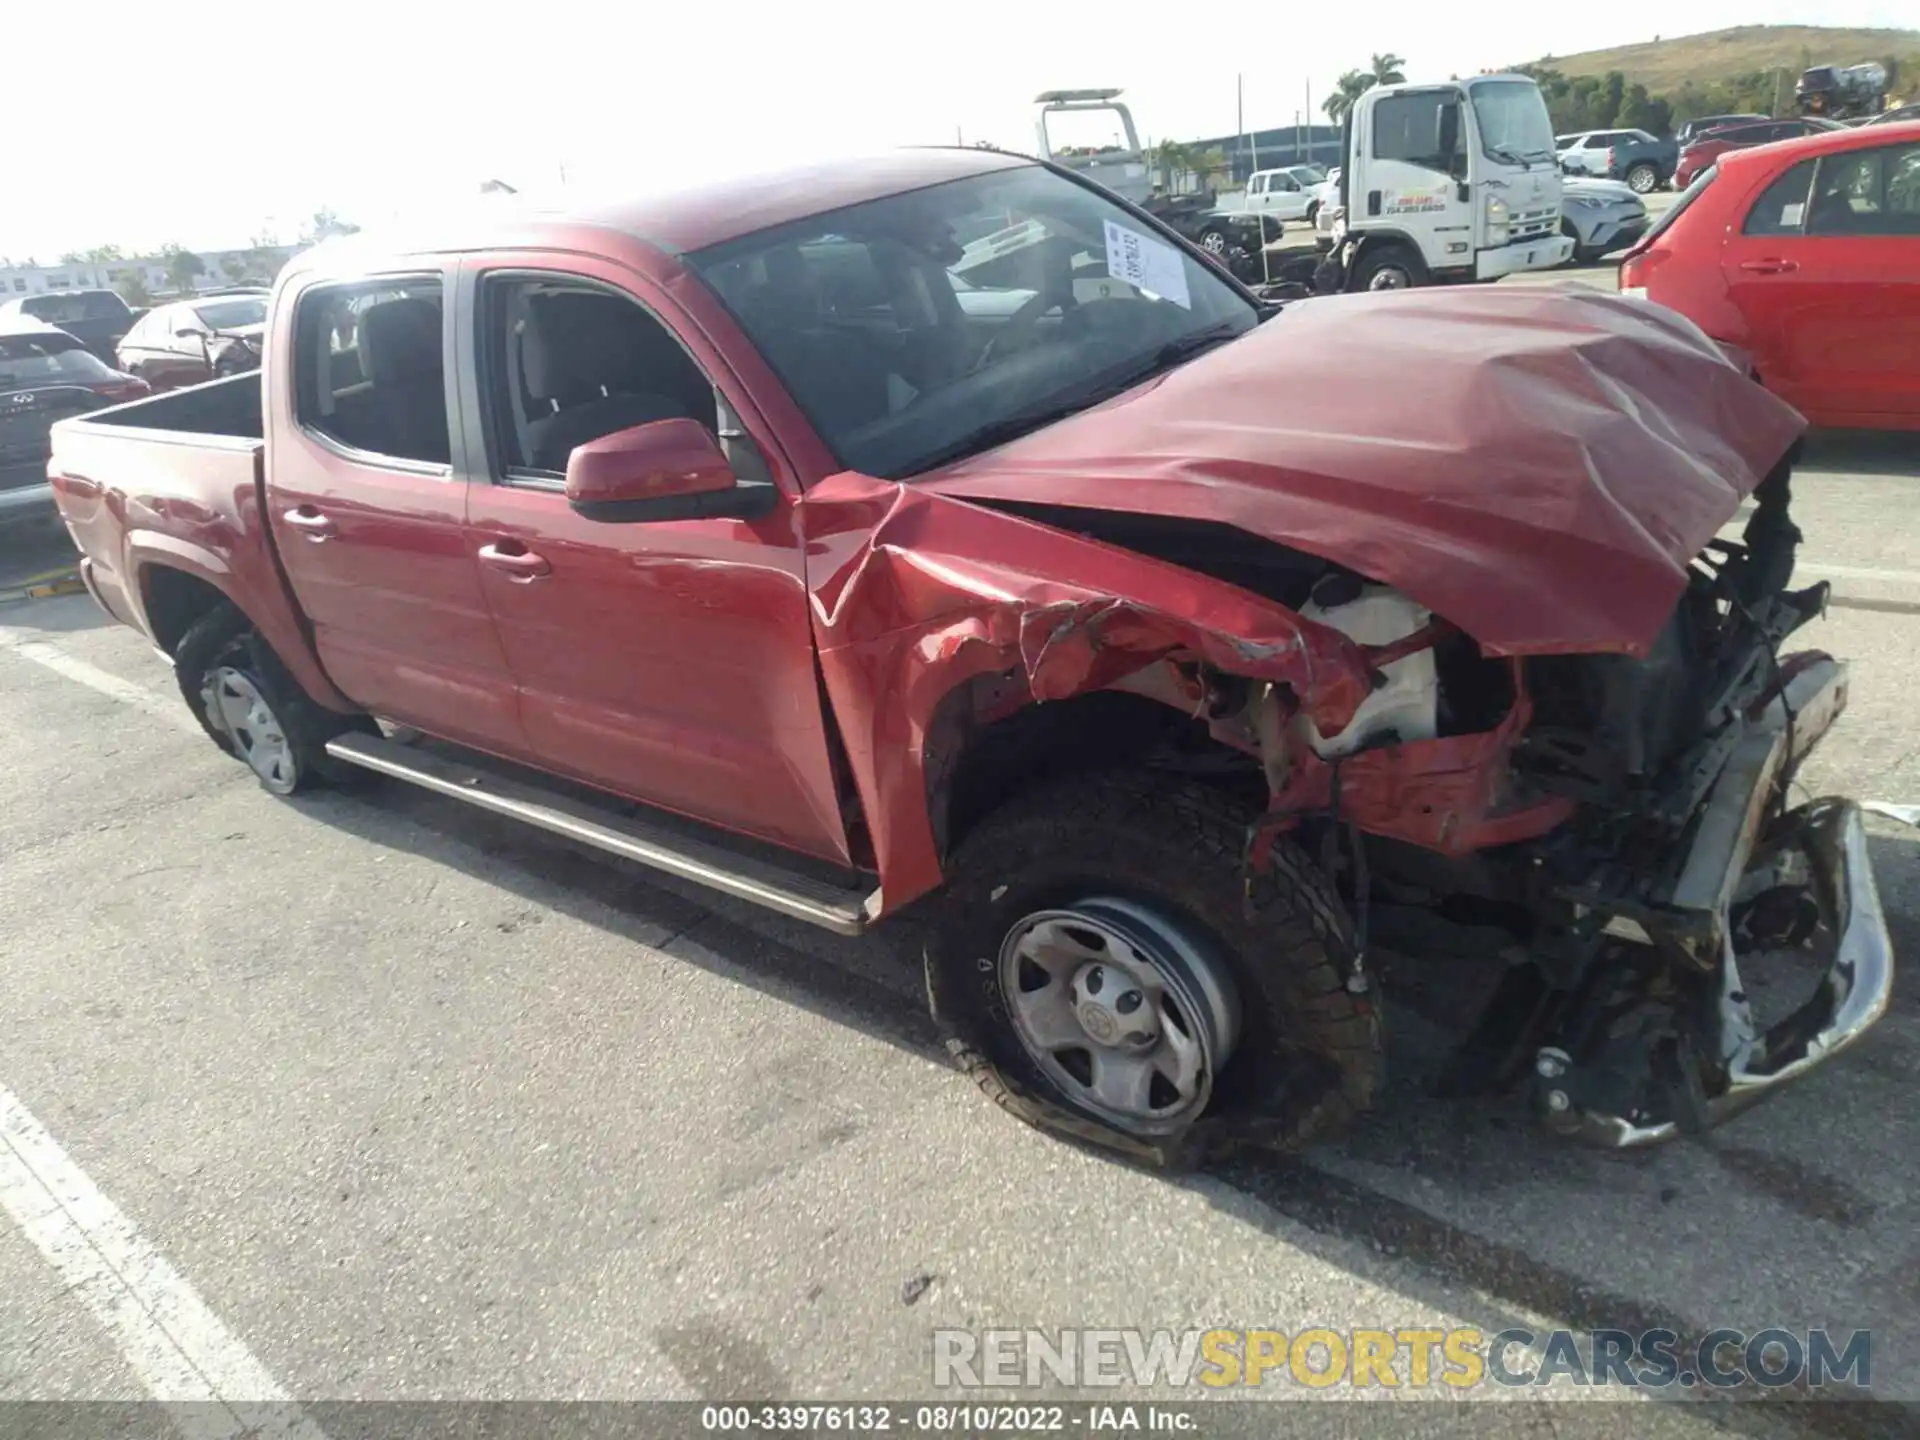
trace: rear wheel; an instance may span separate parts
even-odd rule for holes
[[[1211,254],[1225,258],[1230,246],[1229,238],[1225,230],[1217,227],[1210,227],[1200,232],[1199,241],[1201,248]]]
[[[1351,955],[1342,914],[1320,874],[1284,843],[1249,888],[1242,877],[1241,855],[1248,815],[1203,786],[1149,773],[1080,776],[1035,791],[985,819],[955,852],[941,918],[926,951],[929,996],[952,1053],[992,1100],[1027,1122],[1162,1165],[1184,1165],[1234,1143],[1293,1150],[1333,1131],[1370,1103],[1385,1071],[1380,1031],[1369,997],[1347,988]]]
[[[1625,177],[1625,182],[1637,195],[1651,193],[1658,185],[1659,178],[1655,167],[1645,162],[1639,162],[1630,167]]]
[[[175,650],[175,674],[186,702],[216,745],[247,764],[264,788],[277,795],[290,795],[333,773],[323,751],[326,741],[346,731],[373,729],[370,719],[337,714],[312,702],[241,611],[224,602],[202,616],[184,635]]]

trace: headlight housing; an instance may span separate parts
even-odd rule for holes
[[[1504,200],[1498,196],[1489,195],[1485,211],[1488,229],[1492,238],[1504,238],[1510,223],[1510,208]]]

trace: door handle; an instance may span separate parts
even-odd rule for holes
[[[1793,272],[1798,268],[1797,263],[1791,260],[1770,257],[1739,262],[1739,268],[1747,272],[1761,274],[1776,274]]]
[[[317,543],[333,536],[336,528],[333,521],[310,505],[302,505],[286,511],[283,517],[287,524],[305,533],[308,539]]]
[[[484,564],[508,574],[513,580],[524,583],[550,573],[552,567],[545,558],[522,548],[507,550],[496,544],[489,544],[478,550],[478,557]]]

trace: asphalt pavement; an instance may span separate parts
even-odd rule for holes
[[[198,734],[143,641],[71,594],[0,604],[0,1216],[0,1399],[293,1398],[309,1407],[342,1400],[900,1398],[930,1396],[936,1328],[1474,1328],[1872,1329],[1875,1393],[1920,1401],[1920,1115],[1920,1007],[1903,975],[1889,1016],[1856,1050],[1707,1140],[1623,1157],[1570,1148],[1535,1131],[1517,1105],[1441,1103],[1421,1093],[1418,1064],[1358,1133],[1297,1163],[1243,1163],[1197,1177],[1157,1177],[1025,1130],[989,1106],[941,1057],[925,1015],[913,927],[848,942],[652,876],[397,784],[276,801]],[[1920,548],[1914,545],[1920,466],[1892,436],[1817,437],[1795,490],[1807,572],[1834,580],[1834,608],[1807,638],[1853,663],[1852,707],[1807,768],[1810,791],[1920,803]],[[1788,1404],[1609,1406],[1600,1434],[1919,1434],[1911,1411]],[[1920,955],[1920,831],[1873,818],[1871,849],[1901,955]],[[1352,1434],[1442,1434],[1446,1406]],[[54,569],[59,532],[37,541]]]

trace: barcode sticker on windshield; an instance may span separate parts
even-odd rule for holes
[[[1107,270],[1111,276],[1187,309],[1192,308],[1183,259],[1177,250],[1151,237],[1111,221],[1105,221]]]

